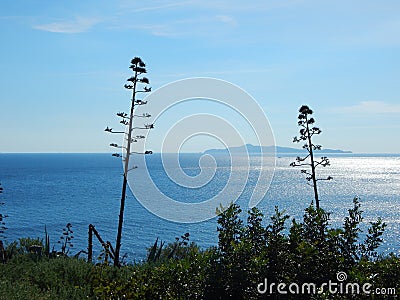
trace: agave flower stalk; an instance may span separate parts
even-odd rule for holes
[[[124,131],[115,131],[107,126],[106,131],[112,133],[120,133],[124,134],[127,142],[125,146],[120,146],[114,143],[110,144],[110,146],[124,150],[125,154],[123,155],[119,153],[114,153],[113,156],[123,158],[124,168],[123,180],[120,204],[120,208],[117,234],[115,250],[114,266],[120,267],[120,253],[122,234],[125,204],[127,189],[127,182],[128,172],[137,168],[135,167],[129,168],[130,155],[135,154],[152,154],[152,151],[147,151],[140,153],[136,151],[132,151],[132,143],[136,143],[138,139],[144,139],[146,136],[140,135],[134,136],[134,130],[148,130],[154,128],[154,124],[146,124],[142,127],[138,126],[134,126],[134,117],[149,118],[151,115],[147,113],[139,116],[134,114],[136,106],[147,104],[147,101],[135,98],[138,93],[146,93],[151,92],[151,88],[145,86],[141,90],[138,84],[143,85],[149,84],[149,79],[141,75],[147,73],[144,62],[138,57],[136,57],[131,60],[131,68],[133,72],[133,76],[127,79],[128,83],[124,85],[125,88],[132,91],[131,105],[129,114],[122,112],[118,112],[117,116],[121,118],[120,123],[128,128]]]

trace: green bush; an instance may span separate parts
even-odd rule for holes
[[[360,241],[359,235],[361,231],[362,213],[358,199],[354,199],[352,207],[341,228],[333,228],[330,224],[329,214],[311,205],[307,208],[301,221],[294,220],[288,221],[290,217],[276,208],[268,224],[264,224],[265,220],[263,215],[256,207],[247,212],[247,219],[243,218],[241,209],[236,205],[232,205],[218,217],[218,246],[203,250],[193,243],[189,243],[189,234],[185,234],[172,243],[165,246],[157,240],[149,250],[149,259],[145,262],[118,268],[105,264],[92,264],[75,258],[40,255],[29,250],[32,245],[40,245],[41,241],[36,239],[22,239],[7,246],[7,250],[15,254],[4,264],[0,265],[0,299],[262,299],[266,298],[279,299],[362,299],[362,296],[344,295],[333,295],[326,291],[322,294],[314,295],[288,295],[284,297],[275,293],[264,295],[258,294],[257,287],[265,278],[271,283],[295,283],[300,284],[310,282],[320,284],[330,281],[335,281],[338,272],[345,272],[348,276],[347,282],[368,283],[375,287],[400,289],[400,258],[393,254],[385,256],[377,254],[377,249],[381,243],[385,225],[381,220],[371,223],[364,240]],[[374,295],[368,299],[390,299],[391,296]]]

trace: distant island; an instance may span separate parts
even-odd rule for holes
[[[227,154],[228,152],[235,153],[245,153],[247,147],[247,152],[250,154],[271,153],[275,147],[276,154],[301,154],[306,153],[306,149],[301,149],[288,147],[276,146],[256,146],[249,144],[244,145],[236,147],[231,147],[227,149],[210,149],[203,152],[205,154]],[[323,149],[316,152],[319,154],[348,154],[353,152],[351,151],[342,150],[336,149]]]

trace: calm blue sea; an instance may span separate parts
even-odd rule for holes
[[[0,207],[1,212],[10,216],[6,220],[6,241],[12,241],[21,237],[44,237],[44,229],[46,225],[53,245],[59,249],[57,242],[66,223],[72,223],[75,237],[72,253],[87,248],[88,225],[93,223],[104,239],[115,243],[122,178],[122,162],[108,154],[0,154],[0,180],[5,192],[0,196],[5,205]],[[321,170],[321,176],[330,175],[335,179],[329,182],[321,182],[320,189],[321,206],[332,213],[332,223],[339,225],[352,205],[352,199],[356,196],[360,197],[366,223],[373,221],[380,217],[388,224],[381,252],[400,252],[400,155],[330,155],[331,166]],[[217,218],[194,224],[180,224],[164,220],[147,211],[130,193],[126,205],[122,252],[127,254],[130,261],[143,259],[146,255],[146,249],[158,238],[168,242],[186,232],[190,233],[191,240],[203,247],[217,244]],[[288,167],[293,158],[285,156],[276,159],[276,169],[271,186],[258,207],[269,217],[277,205],[293,217],[300,218],[313,196],[311,187],[307,185],[303,175],[299,169]],[[212,181],[202,188],[182,190],[169,180],[161,164],[160,156],[156,154],[146,157],[149,170],[155,183],[173,199],[184,202],[197,197],[201,199],[212,194],[218,193],[229,177],[225,159],[222,166],[218,165],[216,174]],[[197,175],[199,171],[199,154],[182,154],[180,158],[181,164],[188,175]],[[253,189],[258,172],[255,167],[250,172],[250,178],[238,202],[245,207]],[[250,159],[255,160],[260,158],[255,156]]]

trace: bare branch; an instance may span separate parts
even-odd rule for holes
[[[134,93],[146,93],[151,92],[151,86],[150,88],[144,87],[143,90],[139,90]]]
[[[328,181],[333,179],[333,177],[329,176],[326,178],[321,178],[315,179],[318,181]]]
[[[306,156],[302,158],[298,156],[296,159],[296,161],[300,162],[301,161],[305,161],[310,155],[311,154],[307,154]]]
[[[133,166],[133,167],[127,170],[128,173],[130,171],[138,168],[138,166]]]
[[[133,130],[147,130],[151,128],[143,127],[139,127],[138,126],[130,128]]]
[[[114,143],[111,143],[110,145],[111,147],[120,148],[125,148],[122,146],[120,146]]]
[[[117,134],[121,133],[125,133],[126,132],[118,131],[113,131],[113,129],[108,127],[108,125],[104,131],[112,133],[119,133]]]
[[[113,131],[110,133],[117,134],[124,134],[127,132],[121,131]]]
[[[124,118],[129,118],[128,114],[124,112],[119,112],[118,111],[117,116]]]
[[[289,164],[291,165],[290,166],[294,167],[305,166],[310,166],[310,164],[308,163],[299,163],[293,162]]]
[[[135,103],[135,104],[139,105],[143,105],[147,104],[147,101],[140,100],[136,100]]]
[[[144,151],[146,152],[137,152],[135,151],[129,153],[131,154],[145,154],[143,155],[153,154],[153,152],[149,150]]]
[[[134,117],[140,117],[147,118],[151,117],[151,115],[147,113],[143,113],[142,115],[134,115]]]

